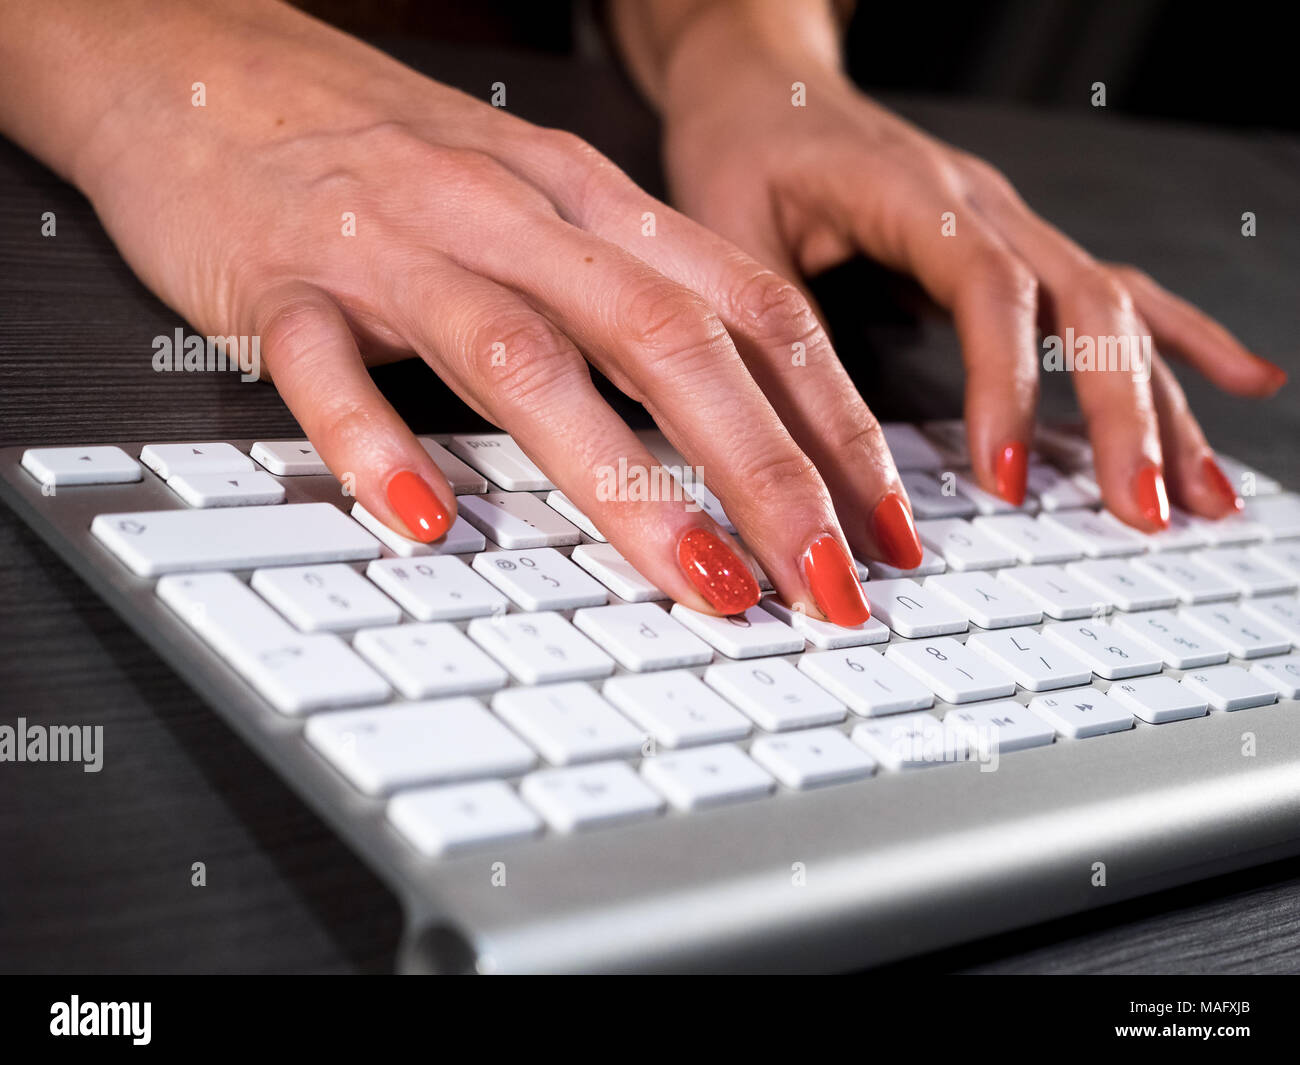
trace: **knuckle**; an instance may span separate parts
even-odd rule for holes
[[[484,367],[479,376],[486,386],[490,398],[496,403],[517,411],[533,410],[552,401],[550,394],[555,387],[582,370],[582,365],[570,343],[548,323],[537,317],[528,316],[480,332],[480,342],[475,345]]]
[[[1071,287],[1093,307],[1129,314],[1133,313],[1133,301],[1127,289],[1116,273],[1098,263],[1092,262],[1079,269],[1071,280]]]
[[[1036,307],[1038,295],[1038,280],[1032,269],[1009,250],[992,245],[986,245],[976,253],[972,264],[974,275],[980,279],[981,286],[1004,302],[1014,306]]]
[[[1011,181],[997,168],[983,159],[976,156],[963,154],[960,158],[960,165],[969,182],[981,191],[1008,198],[1014,198],[1018,195]]]
[[[633,346],[642,350],[653,363],[661,359],[671,359],[675,362],[692,356],[716,355],[727,338],[725,327],[698,296],[665,279],[644,284],[623,303],[620,325],[623,334]]]
[[[750,324],[758,336],[764,339],[788,341],[808,341],[820,335],[820,324],[804,296],[794,284],[773,271],[761,269],[746,277],[737,284],[729,301],[738,318]]]
[[[806,498],[816,486],[817,475],[812,460],[792,446],[775,453],[760,451],[739,469],[738,483],[743,484],[747,495],[765,499],[780,499],[785,506],[793,499]]]

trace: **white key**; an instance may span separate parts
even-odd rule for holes
[[[427,437],[418,437],[419,442],[441,471],[456,495],[485,493],[489,488],[488,482],[484,477],[439,443]]]
[[[969,448],[965,421],[958,419],[942,419],[923,423],[920,428],[928,440],[932,442],[939,451],[942,459],[941,469],[970,466]]]
[[[1191,669],[1228,661],[1228,649],[1220,642],[1211,638],[1201,631],[1186,624],[1177,614],[1167,610],[1158,610],[1129,615],[1118,615],[1113,623],[1115,629],[1130,636],[1159,655],[1168,666],[1179,669]]]
[[[970,470],[955,474],[954,483],[957,491],[971,501],[980,515],[990,515],[1023,512],[1036,512],[1038,508],[1037,502],[1027,495],[1021,505],[1017,506],[983,489],[977,482]]]
[[[1097,593],[1096,597],[1125,611],[1141,611],[1171,607],[1177,604],[1177,596],[1167,583],[1155,579],[1134,567],[1125,559],[1095,559],[1065,565],[1066,572]]]
[[[1130,638],[1117,632],[1101,620],[1057,622],[1043,627],[1043,634],[1083,660],[1099,676],[1112,680],[1160,672],[1162,665],[1161,659]]]
[[[965,646],[969,651],[979,655],[1013,678],[1017,684],[1032,691],[1045,691],[1088,684],[1092,674],[1089,666],[1060,646],[1049,642],[1036,630],[1027,627],[972,634]]]
[[[305,739],[359,790],[368,795],[382,795],[411,786],[464,780],[480,777],[504,777],[526,772],[537,762],[533,751],[472,697],[456,698],[318,715],[309,719],[304,730]]]
[[[368,563],[365,575],[390,596],[410,615],[420,621],[455,620],[506,613],[509,601],[460,559],[452,556],[431,556],[420,560],[380,559]]]
[[[311,443],[305,440],[292,441],[260,441],[255,443],[250,451],[250,457],[275,476],[329,475],[330,471]]]
[[[907,491],[914,517],[918,519],[962,518],[974,516],[977,512],[975,504],[968,498],[955,492],[955,483],[951,494],[946,493],[944,486],[930,474],[918,471],[903,471],[899,476]]]
[[[1149,555],[1133,559],[1131,564],[1136,570],[1168,585],[1181,602],[1191,604],[1234,598],[1237,594],[1235,586],[1229,581],[1203,566],[1194,555],[1174,553]]]
[[[188,505],[201,508],[229,506],[270,505],[283,502],[286,494],[283,486],[267,473],[258,471],[244,474],[222,474],[204,473],[176,474],[167,481],[168,486],[180,496]]]
[[[788,788],[801,790],[870,776],[875,770],[875,761],[838,729],[822,728],[803,731],[784,736],[764,736],[755,740],[750,749],[750,756]]]
[[[1209,546],[1230,546],[1255,543],[1270,538],[1268,526],[1254,519],[1249,503],[1244,513],[1232,513],[1220,519],[1211,520],[1195,516],[1189,516],[1188,520],[1204,537]]]
[[[1086,587],[1058,566],[1042,565],[1001,570],[997,577],[1042,610],[1047,617],[1064,620],[1094,616],[1108,612],[1111,604],[1098,600],[1094,591]]]
[[[1264,527],[1273,540],[1300,537],[1300,496],[1290,493],[1285,493],[1258,498],[1247,499],[1244,514],[1237,516]]]
[[[946,468],[945,458],[916,426],[908,423],[895,422],[880,424],[897,470],[942,470]]]
[[[901,636],[911,638],[934,636],[966,631],[968,627],[967,618],[934,591],[907,579],[868,582],[866,589],[873,614]]]
[[[243,569],[269,566],[369,559],[379,556],[380,543],[328,502],[263,506],[102,514],[94,517],[90,532],[137,575],[150,577],[182,571]]]
[[[1068,510],[1041,514],[1038,520],[1052,533],[1056,534],[1091,558],[1119,557],[1144,553],[1146,546],[1142,536],[1106,511]]]
[[[801,652],[804,648],[804,637],[757,605],[749,608],[743,614],[724,617],[706,615],[676,603],[671,607],[671,616],[722,654],[730,658],[740,659]]]
[[[156,594],[222,656],[228,658],[242,649],[270,645],[293,637],[295,632],[288,622],[244,583],[230,573],[210,572],[165,577],[157,583]]]
[[[579,530],[539,498],[528,493],[492,492],[458,499],[458,511],[470,524],[503,548],[522,549],[576,545],[582,539]]]
[[[729,802],[759,798],[769,794],[774,788],[773,778],[738,748],[729,743],[658,755],[644,760],[641,769],[643,778],[666,797],[678,810],[689,811]]]
[[[600,583],[579,569],[553,548],[539,548],[523,551],[506,551],[478,554],[472,562],[472,568],[526,611],[560,610],[603,605],[608,601],[608,593]]]
[[[1270,658],[1258,661],[1251,666],[1251,673],[1274,687],[1283,699],[1300,699],[1300,655],[1293,654],[1284,657]]]
[[[1148,550],[1154,552],[1177,551],[1206,546],[1212,541],[1206,530],[1207,522],[1171,507],[1168,526],[1160,531],[1143,534]]]
[[[345,563],[319,566],[302,566],[259,569],[252,574],[251,587],[285,615],[298,629],[309,632],[350,630],[368,626],[396,624],[402,617],[399,607]]]
[[[142,479],[142,470],[139,463],[118,446],[94,446],[81,448],[70,447],[26,449],[22,455],[21,464],[24,469],[44,485],[59,487],[66,486],[136,482]]]
[[[165,480],[179,474],[202,473],[237,473],[252,472],[257,468],[251,459],[228,442],[212,442],[214,443],[154,444],[147,445],[141,450],[140,461]]]
[[[610,678],[602,687],[603,696],[663,746],[677,748],[745,738],[752,729],[749,720],[690,672],[677,671],[636,676],[622,675]]]
[[[563,765],[620,757],[637,758],[647,737],[586,684],[579,681],[533,688],[514,687],[497,693],[491,701],[492,709],[554,765]]]
[[[753,720],[760,728],[773,732],[839,722],[846,716],[845,707],[827,691],[782,659],[770,659],[758,662],[716,664],[705,670],[704,681]]]
[[[1300,542],[1292,541],[1278,541],[1251,547],[1249,553],[1251,557],[1263,560],[1291,575],[1295,579],[1300,580]]]
[[[946,702],[961,703],[1013,695],[1016,685],[1008,675],[951,638],[933,638],[890,645],[884,656],[909,672]]]
[[[1300,597],[1292,596],[1268,597],[1242,602],[1242,609],[1248,615],[1263,620],[1286,635],[1293,644],[1300,646]]]
[[[1064,736],[1075,740],[1109,733],[1130,730],[1134,725],[1133,715],[1121,705],[1095,688],[1086,687],[1035,697],[1028,703],[1030,711],[1042,718]]]
[[[962,615],[983,628],[998,628],[1034,624],[1042,620],[1042,612],[1033,602],[1018,593],[1005,582],[997,580],[993,574],[984,572],[952,573],[926,578],[923,590],[938,595]],[[906,636],[912,633],[899,633]]]
[[[494,691],[508,683],[506,673],[455,626],[447,622],[408,624],[365,629],[357,633],[353,642],[355,649],[383,674],[408,699],[422,699]]]
[[[1014,565],[1018,555],[1004,543],[1000,543],[972,523],[958,519],[947,519],[917,522],[917,531],[924,545],[941,554],[951,570],[997,569]]]
[[[606,762],[578,767],[542,770],[525,777],[520,788],[521,796],[541,814],[554,830],[564,833],[655,816],[663,809],[664,801],[624,762]]]
[[[1216,460],[1225,474],[1235,487],[1239,495],[1245,497],[1274,494],[1281,491],[1281,486],[1277,481],[1240,461],[1216,452]]]
[[[574,625],[610,654],[625,668],[639,672],[709,663],[713,656],[712,649],[662,609],[654,604],[644,603],[587,608],[576,611],[573,620]]]
[[[685,472],[691,467],[673,466],[668,468],[670,473],[682,486],[682,498],[687,501],[688,510],[702,511],[712,518],[728,533],[737,533],[734,524],[726,514],[719,499],[695,473]],[[675,493],[672,498],[678,498]]]
[[[766,596],[760,602],[761,607],[789,626],[820,650],[888,642],[890,634],[889,628],[873,616],[860,625],[847,627],[812,618],[801,611],[792,610],[774,596]]]
[[[798,662],[798,669],[858,714],[866,716],[884,715],[929,708],[935,703],[932,691],[881,654],[866,648],[804,654]]]
[[[954,709],[944,717],[944,726],[959,736],[964,737],[974,750],[994,748],[1001,754],[1051,744],[1055,741],[1055,728],[1012,699],[999,701]]]
[[[1050,457],[1063,469],[1074,471],[1092,465],[1092,451],[1091,446],[1081,427],[1076,425],[1052,424],[1040,424],[1035,427],[1034,450]]]
[[[522,683],[531,685],[608,676],[615,667],[614,661],[558,614],[550,612],[533,614],[510,614],[487,618],[474,618],[467,627],[470,637],[503,665]]]
[[[611,544],[592,544],[575,547],[571,555],[571,560],[598,580],[619,598],[629,602],[665,601],[668,596],[638,573]]]
[[[1234,657],[1250,659],[1290,651],[1291,639],[1271,622],[1244,612],[1236,606],[1227,603],[1185,607],[1180,615],[1184,621],[1226,646]]]
[[[1100,493],[1084,479],[1078,480],[1064,474],[1052,466],[1031,460],[1028,467],[1027,488],[1038,500],[1042,509],[1049,511],[1088,508],[1100,502]]]
[[[1080,558],[1082,552],[1070,542],[1043,526],[1041,521],[1024,514],[1009,514],[976,518],[972,523],[973,527],[1007,549],[1020,561],[1033,565],[1070,561]]]
[[[510,491],[551,491],[556,487],[529,458],[511,437],[498,433],[456,435],[452,437],[449,446],[450,450],[501,488]]]
[[[871,564],[871,578],[876,581],[917,577],[924,577],[945,572],[947,565],[942,555],[922,545],[922,561],[920,565],[910,570],[904,570],[874,559]]]
[[[1231,711],[1271,704],[1277,701],[1279,693],[1275,684],[1238,666],[1226,665],[1187,673],[1183,678],[1182,685],[1209,703],[1216,711]]]
[[[512,788],[502,781],[484,781],[468,784],[415,789],[400,793],[388,802],[386,816],[395,829],[423,855],[437,857],[491,844],[497,844],[535,836],[542,827],[541,819],[518,798]]]
[[[866,750],[878,764],[893,771],[923,767],[953,761],[946,731],[939,719],[928,713],[920,712],[903,714],[857,724],[851,735],[851,741]]]
[[[1247,550],[1238,548],[1221,548],[1203,551],[1195,556],[1202,565],[1234,584],[1237,591],[1246,596],[1264,596],[1295,591],[1297,584],[1296,579],[1264,558],[1257,557]]]
[[[420,556],[465,554],[481,551],[486,547],[486,540],[483,534],[473,528],[459,515],[447,533],[437,541],[426,543],[405,536],[390,528],[363,507],[360,502],[354,502],[351,512],[352,517],[398,556],[405,558]]]
[[[1207,700],[1166,675],[1126,680],[1112,684],[1108,692],[1109,696],[1140,719],[1152,724],[1159,724],[1205,716],[1207,712]]]
[[[563,492],[556,490],[549,493],[546,498],[547,505],[591,538],[602,543],[607,543],[607,538],[601,533],[587,516],[581,512]]]

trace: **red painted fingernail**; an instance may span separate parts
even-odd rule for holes
[[[998,495],[1012,505],[1019,506],[1023,503],[1026,493],[1028,454],[1027,448],[1021,442],[1013,442],[1004,446],[996,456],[995,471]]]
[[[1169,525],[1169,504],[1164,479],[1159,469],[1154,466],[1144,466],[1137,474],[1134,480],[1134,494],[1142,515],[1149,523],[1163,529]]]
[[[704,529],[696,528],[687,532],[678,543],[677,554],[679,564],[701,595],[719,612],[728,615],[739,614],[758,603],[761,593],[758,583],[747,565],[716,536]]]
[[[873,532],[883,554],[885,562],[899,569],[914,569],[922,563],[923,553],[910,512],[899,495],[891,491],[876,505],[871,518]]]
[[[445,535],[451,523],[445,509],[431,489],[418,475],[410,471],[402,471],[392,477],[388,484],[387,495],[389,502],[415,539],[426,543],[436,540]]]
[[[854,565],[835,537],[826,534],[815,540],[804,554],[803,565],[805,576],[816,603],[824,615],[834,624],[844,626],[858,626],[870,619],[870,610]]]
[[[1202,461],[1202,470],[1204,478],[1208,485],[1219,495],[1235,510],[1239,511],[1244,509],[1244,502],[1238,495],[1229,479],[1212,456],[1205,456]]]

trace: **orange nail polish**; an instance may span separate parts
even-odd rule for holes
[[[388,484],[387,495],[389,502],[415,539],[426,543],[436,540],[445,535],[451,523],[444,507],[430,488],[419,476],[410,471],[402,471],[392,477]]]
[[[1142,515],[1149,523],[1163,529],[1169,525],[1169,504],[1164,479],[1159,469],[1154,466],[1144,466],[1136,475],[1134,481],[1134,494]]]
[[[758,602],[761,594],[759,586],[748,566],[717,537],[705,529],[695,528],[687,532],[678,543],[677,556],[679,564],[699,593],[720,613],[730,615],[741,613]]]
[[[870,610],[854,565],[835,537],[828,534],[816,539],[804,554],[803,565],[805,576],[816,603],[824,615],[834,624],[844,626],[858,626],[870,619]]]
[[[1239,511],[1244,509],[1244,502],[1238,495],[1229,479],[1212,456],[1205,456],[1202,461],[1202,468],[1203,476],[1207,484],[1235,510]]]
[[[891,491],[876,505],[871,518],[873,534],[884,556],[883,561],[899,569],[913,569],[921,564],[923,553],[910,512],[899,495]]]
[[[1023,503],[1026,493],[1028,454],[1027,448],[1021,442],[1013,442],[1004,446],[998,453],[995,464],[995,473],[998,495],[1012,505],[1019,506]]]

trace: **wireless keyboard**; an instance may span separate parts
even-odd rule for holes
[[[814,621],[769,597],[741,617],[714,619],[672,604],[634,570],[504,434],[448,435],[422,441],[458,493],[459,517],[444,541],[428,546],[394,535],[345,494],[306,441],[204,441],[0,449],[0,494],[393,887],[407,914],[399,967],[412,971],[814,970],[864,967],[1300,852],[1300,499],[1263,473],[1220,458],[1247,498],[1245,512],[1216,523],[1176,513],[1167,532],[1144,537],[1101,509],[1086,442],[1066,426],[1042,429],[1021,508],[981,491],[970,476],[959,422],[886,426],[926,551],[921,567],[906,573],[863,559],[873,619],[853,630]],[[699,502],[730,529],[717,497],[701,488]]]

